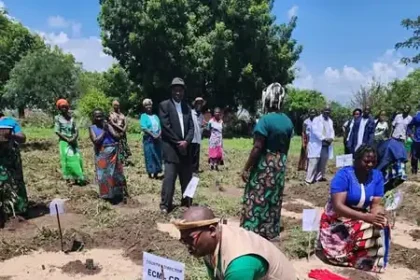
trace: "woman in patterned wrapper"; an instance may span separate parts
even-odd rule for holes
[[[259,121],[254,130],[254,144],[242,173],[242,179],[246,182],[241,221],[241,226],[246,229],[254,232],[269,240],[277,239],[280,234],[280,221],[282,201],[285,179],[286,161],[291,139],[293,135],[293,124],[286,114],[282,113],[281,110],[286,93],[284,88],[278,83],[273,83],[266,88],[263,92],[263,101],[264,111],[269,111]]]
[[[358,269],[376,272],[382,272],[387,265],[390,246],[390,228],[381,202],[384,195],[384,179],[380,171],[374,168],[377,162],[376,150],[371,146],[363,144],[356,151],[354,158],[354,165],[342,168],[335,175],[331,182],[330,189],[330,196],[321,217],[320,226],[319,243],[321,251],[319,252],[325,260],[335,265],[353,267]]]

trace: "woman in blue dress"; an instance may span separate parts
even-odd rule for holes
[[[340,169],[331,182],[330,197],[321,219],[319,240],[322,247],[322,253],[326,260],[333,264],[381,273],[387,265],[390,241],[390,230],[381,201],[384,194],[384,180],[380,171],[375,169],[377,158],[374,148],[364,144],[356,150],[354,157],[354,165]]]
[[[145,113],[142,114],[140,120],[140,125],[143,132],[143,142],[145,162],[146,166],[146,170],[150,178],[158,179],[158,174],[162,172],[162,162],[161,139],[161,127],[159,119],[156,115],[152,113],[152,100],[148,99],[143,100],[143,105],[145,109]]]

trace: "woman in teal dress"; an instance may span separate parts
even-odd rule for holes
[[[263,99],[264,107],[268,110],[268,114],[264,115],[259,121],[254,130],[254,144],[242,174],[242,179],[246,182],[240,226],[258,234],[267,239],[271,240],[279,237],[280,231],[280,221],[282,201],[285,179],[286,161],[291,139],[293,135],[293,125],[288,116],[281,112],[281,108],[285,97],[285,90],[280,84],[276,83],[270,85],[265,92],[266,93]]]
[[[19,144],[26,142],[26,137],[19,124],[15,119],[6,116],[0,111],[0,170],[0,181],[6,180],[11,182],[12,190],[15,196],[13,203],[13,209],[9,209],[11,213],[24,215],[26,213],[28,205],[28,199],[23,174],[22,162],[19,148]],[[7,209],[4,210],[8,213]]]
[[[146,170],[150,178],[158,179],[158,174],[162,172],[162,162],[161,139],[161,127],[159,119],[156,115],[152,113],[152,100],[148,99],[143,100],[143,105],[145,109],[145,113],[142,114],[140,120],[140,125],[143,132],[143,142],[145,162],[146,166]]]

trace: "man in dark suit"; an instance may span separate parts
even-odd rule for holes
[[[194,136],[194,126],[191,113],[191,109],[186,102],[183,101],[185,89],[185,82],[180,78],[173,78],[171,85],[171,98],[160,103],[159,108],[159,116],[162,128],[162,141],[163,157],[165,165],[164,172],[164,178],[162,187],[160,208],[162,213],[166,214],[171,211],[173,207],[172,202],[175,189],[175,182],[178,175],[179,177],[182,192],[183,194],[192,177],[192,157],[190,151],[190,145]],[[191,206],[191,199],[186,198],[181,200],[181,206]]]

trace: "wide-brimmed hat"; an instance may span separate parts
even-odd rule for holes
[[[203,106],[205,106],[206,102],[202,97],[196,97],[194,101],[192,103],[193,106],[195,106],[196,102],[200,102],[201,101]]]
[[[185,84],[184,80],[181,78],[177,77],[173,79],[171,83],[170,87],[177,86],[181,86],[185,88],[186,87]]]

